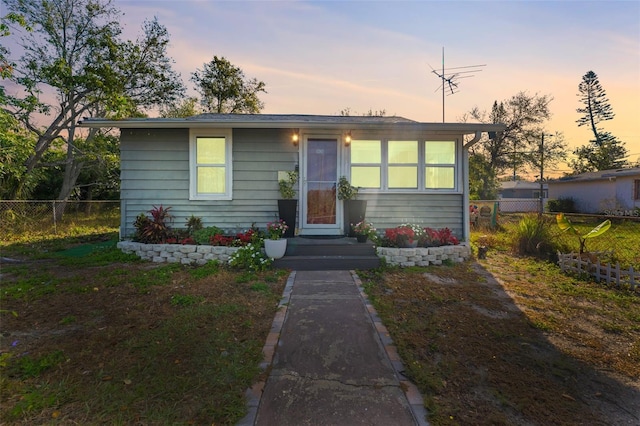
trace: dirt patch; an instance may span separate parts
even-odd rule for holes
[[[607,289],[614,294],[591,301],[585,288],[596,284],[571,282],[564,291],[550,285],[550,281],[561,282],[553,271],[536,271],[521,269],[506,255],[493,255],[483,264],[469,263],[452,267],[430,268],[428,272],[397,272],[379,276],[363,274],[363,278],[380,314],[391,333],[405,364],[407,374],[416,382],[423,393],[432,424],[520,424],[524,425],[579,424],[640,425],[640,328],[637,323],[640,313],[640,298],[626,293],[616,295],[617,289]],[[613,317],[617,322],[614,333],[610,325]],[[628,314],[612,314],[617,309]],[[581,292],[571,286],[582,286]]]

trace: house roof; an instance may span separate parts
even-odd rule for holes
[[[374,129],[387,130],[392,129],[412,131],[433,131],[469,134],[480,132],[502,132],[506,127],[501,124],[465,123],[424,123],[396,116],[389,117],[309,115],[291,114],[201,114],[186,118],[132,118],[120,120],[113,120],[102,118],[84,118],[78,122],[81,127],[102,128],[227,128],[328,128],[345,130],[360,129]]]
[[[501,189],[504,190],[512,189],[517,190],[540,190],[540,182],[531,182],[520,180],[515,181],[511,180],[507,181],[501,182]],[[543,183],[543,187],[547,187],[547,183]]]
[[[607,180],[614,180],[619,177],[640,176],[640,167],[633,168],[615,169],[597,171],[595,172],[588,172],[580,174],[568,176],[553,180],[550,180],[549,183],[557,184],[579,182]]]

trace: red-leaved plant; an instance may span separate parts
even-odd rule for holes
[[[137,217],[134,225],[137,231],[137,240],[144,243],[150,243],[154,244],[159,243],[165,243],[169,237],[170,231],[170,224],[173,218],[169,211],[171,207],[164,208],[161,204],[159,207],[154,206],[147,212],[151,214],[151,218],[141,214]]]

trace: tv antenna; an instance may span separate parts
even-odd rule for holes
[[[435,91],[442,90],[442,121],[445,122],[445,95],[448,90],[450,95],[452,95],[459,92],[458,83],[460,79],[475,77],[475,73],[482,71],[481,67],[487,66],[486,64],[476,65],[457,67],[445,68],[444,47],[442,49],[442,67],[441,72],[439,72],[429,65],[433,73],[441,79],[441,84]]]

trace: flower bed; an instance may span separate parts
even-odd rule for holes
[[[225,246],[165,244],[146,244],[128,241],[121,241],[116,246],[125,253],[134,253],[142,259],[158,263],[204,264],[211,260],[216,260],[224,263],[228,262],[230,257],[241,248]],[[471,258],[471,249],[465,245],[457,245],[455,246],[448,246],[424,248],[413,248],[409,249],[403,248],[377,247],[377,254],[380,258],[384,258],[387,264],[402,267],[439,265],[448,260],[454,262],[462,262]]]

